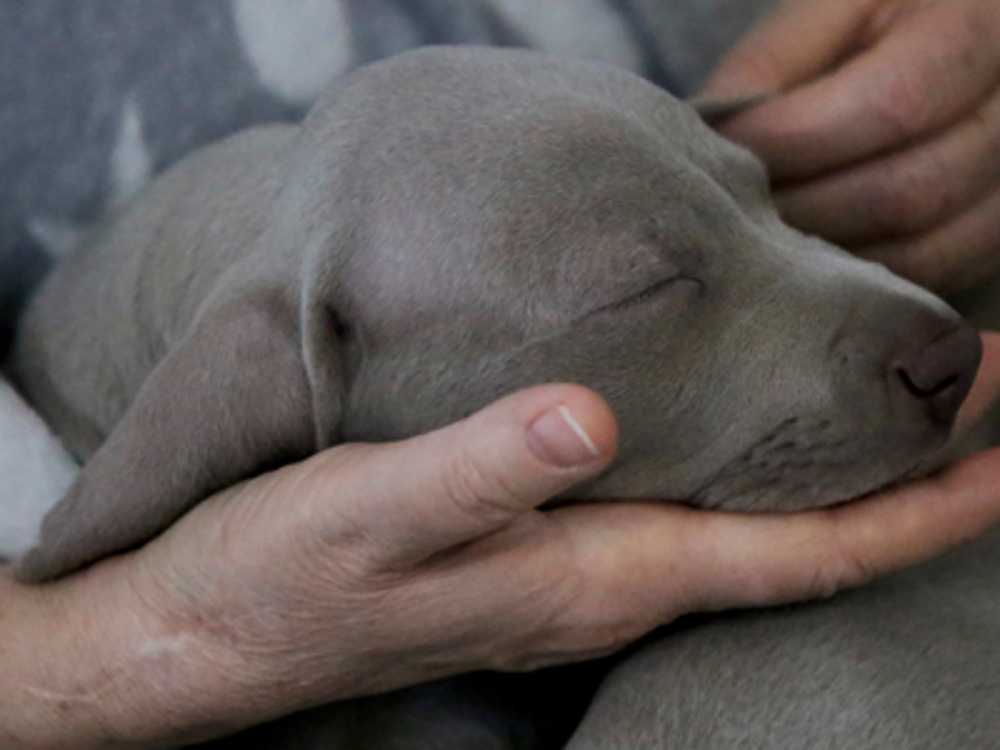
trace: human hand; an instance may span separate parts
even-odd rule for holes
[[[231,489],[204,503],[146,547],[44,588],[4,586],[5,618],[0,618],[0,652],[8,648],[0,681],[0,736],[10,747],[99,747],[113,739],[126,747],[204,739],[313,705],[477,669],[523,670],[607,653],[688,612],[763,605],[822,596],[922,560],[973,537],[1000,519],[1000,452],[983,454],[938,476],[838,509],[774,516],[717,513],[659,504],[591,504],[536,510],[547,498],[605,467],[615,449],[615,420],[602,400],[578,386],[550,385],[515,394],[444,430],[391,445],[346,445]],[[1000,335],[987,335],[983,371],[962,418],[967,423],[1000,392]],[[4,731],[32,737],[26,717],[41,717],[48,734],[36,744],[10,742]],[[558,410],[565,405],[600,454],[595,455]],[[54,734],[61,724],[75,727],[65,743]]]
[[[788,222],[808,233],[820,235],[939,292],[956,291],[981,282],[1000,269],[1000,44],[1000,4],[992,0],[786,0],[774,15],[733,50],[710,81],[704,95],[722,97],[761,91],[780,91],[783,95],[726,123],[719,131],[754,151],[770,168],[779,209]]]

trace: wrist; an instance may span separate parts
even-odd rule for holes
[[[14,748],[56,748],[141,747],[208,739],[230,730],[208,712],[222,701],[211,699],[225,694],[232,670],[217,654],[206,653],[192,634],[170,631],[169,625],[150,611],[131,584],[126,558],[111,560],[61,582],[39,587],[17,584],[7,568],[0,571],[0,746]]]

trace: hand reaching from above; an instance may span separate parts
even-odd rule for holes
[[[714,97],[774,90],[782,95],[725,124],[723,134],[750,148],[769,165],[781,214],[795,227],[831,240],[937,291],[954,291],[974,285],[1000,270],[1000,44],[1000,4],[992,0],[785,0],[776,13],[733,50],[703,92]]]

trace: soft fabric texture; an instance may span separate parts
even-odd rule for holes
[[[70,484],[79,468],[37,415],[6,382],[0,379],[0,483],[0,559],[10,559],[24,552],[34,541],[41,518],[62,495]]]
[[[5,179],[0,182],[0,357],[10,339],[12,317],[47,268],[110,203],[120,201],[162,169],[196,147],[258,122],[298,119],[326,86],[349,69],[418,45],[454,43],[528,46],[622,65],[643,74],[683,95],[699,86],[727,46],[774,0],[379,0],[178,0],[168,3],[123,3],[118,0],[0,0],[0,163]]]

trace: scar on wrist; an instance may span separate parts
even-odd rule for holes
[[[148,640],[140,645],[136,652],[136,656],[143,662],[158,662],[183,653],[187,650],[187,643],[192,637],[183,634],[178,636]]]
[[[61,710],[66,710],[74,706],[89,705],[97,703],[107,697],[128,674],[134,674],[134,667],[151,667],[160,671],[169,671],[175,658],[187,651],[190,636],[181,635],[174,637],[146,640],[133,652],[134,659],[131,663],[120,665],[113,669],[101,669],[91,684],[73,689],[57,689],[40,687],[35,685],[25,685],[21,688],[34,698],[54,705]]]
[[[94,685],[74,690],[58,690],[29,685],[24,685],[23,690],[34,698],[53,705],[60,710],[64,711],[74,706],[89,705],[98,703],[110,693],[124,676],[124,671],[119,669],[113,674],[102,673],[96,680]]]

